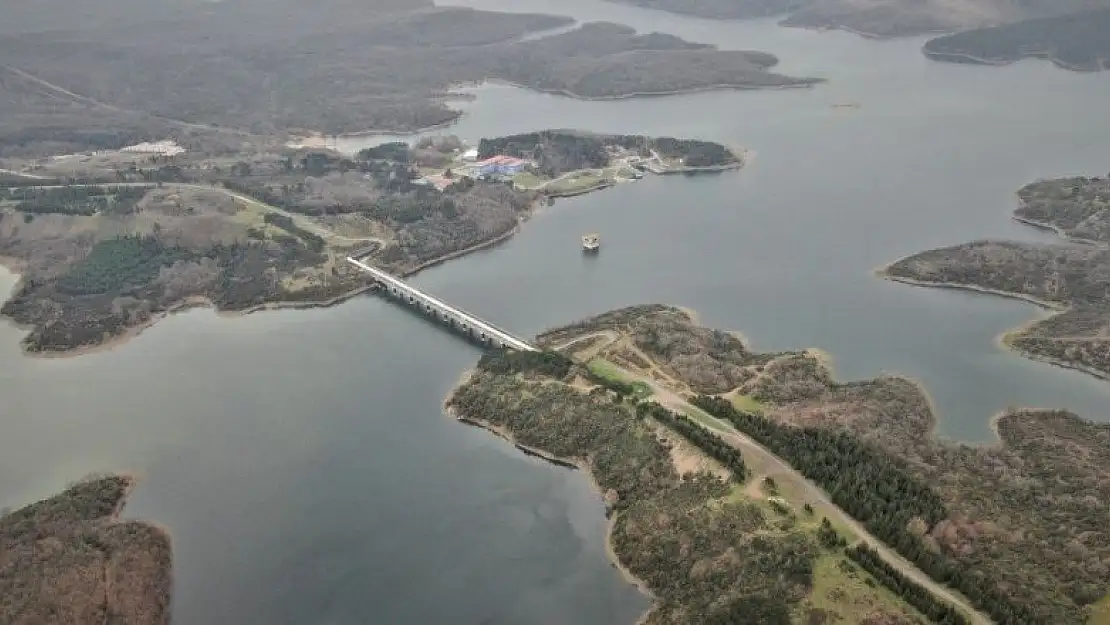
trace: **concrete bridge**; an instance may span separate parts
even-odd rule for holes
[[[539,351],[527,342],[473,315],[420,290],[389,274],[352,257],[346,257],[348,262],[371,275],[383,288],[392,297],[410,305],[441,321],[450,327],[476,339],[482,344],[513,349],[519,351]]]

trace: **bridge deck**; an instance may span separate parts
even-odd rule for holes
[[[534,347],[526,342],[470,313],[449,304],[408,284],[384,271],[375,268],[352,257],[346,257],[348,262],[372,275],[375,279],[384,285],[395,289],[426,304],[435,307],[438,311],[481,331],[508,347],[521,351],[539,351]]]

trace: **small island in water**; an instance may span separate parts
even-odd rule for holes
[[[56,623],[70,625],[168,625],[172,580],[170,539],[165,530],[146,522],[117,520],[134,481],[121,475],[84,480],[56,496],[0,516],[0,623],[7,625],[36,625]]]
[[[655,599],[647,623],[773,624],[802,623],[996,623],[1004,625],[1080,625],[1109,603],[1106,564],[1110,551],[1106,506],[1110,499],[1110,425],[1088,423],[1066,412],[1021,410],[998,415],[993,422],[1001,443],[976,447],[935,439],[935,417],[927,394],[911,380],[896,377],[836,382],[820,352],[757,353],[734,334],[700,327],[689,313],[667,306],[651,305],[618,310],[540,335],[540,353],[488,353],[446,401],[450,414],[501,435],[529,452],[579,466],[590,474],[607,504],[612,555],[625,573]]]
[[[743,151],[708,141],[552,130],[483,140],[470,150],[454,136],[429,137],[414,144],[389,143],[366,149],[351,158],[330,150],[298,148],[265,141],[217,158],[206,143],[192,151],[172,142],[49,159],[8,159],[9,172],[0,181],[0,260],[23,276],[1,313],[30,329],[22,347],[30,353],[63,353],[102,345],[124,338],[176,310],[207,305],[226,312],[247,312],[267,307],[329,305],[370,288],[370,278],[344,261],[351,255],[401,276],[501,241],[512,235],[543,200],[586,193],[643,177],[644,173],[693,175],[739,168],[745,163]]]

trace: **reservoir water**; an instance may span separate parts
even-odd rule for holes
[[[937,402],[942,436],[987,442],[989,416],[1012,405],[1062,407],[1099,421],[1110,419],[1110,383],[1024,359],[998,348],[995,336],[1042,313],[1025,303],[964,293],[913,288],[873,278],[873,268],[915,251],[985,237],[1050,240],[1009,220],[1016,188],[1035,178],[1110,170],[1110,74],[1071,74],[1036,61],[1000,68],[931,63],[917,52],[922,40],[872,41],[850,35],[779,28],[770,22],[714,23],[587,0],[519,0],[511,9],[569,15],[581,21],[605,19],[728,47],[764,50],[780,56],[782,72],[825,77],[829,83],[807,90],[714,93],[612,102],[581,102],[494,85],[477,88],[454,132],[468,139],[550,127],[707,138],[755,150],[755,160],[744,170],[711,177],[653,177],[547,207],[505,244],[422,273],[413,282],[512,331],[526,335],[614,307],[649,302],[677,303],[698,310],[705,324],[742,331],[759,350],[817,346],[831,354],[841,379],[897,372],[922,380]],[[232,319],[204,310],[175,315],[118,348],[69,359],[30,359],[18,353],[19,329],[0,323],[0,506],[18,505],[51,493],[90,471],[132,470],[145,477],[126,512],[167,524],[175,539],[176,625],[632,623],[648,604],[605,559],[603,507],[583,476],[529,459],[485,433],[456,423],[441,414],[443,396],[478,356],[476,349],[386,301],[362,296],[328,310],[270,312]],[[602,232],[605,247],[596,258],[580,255],[580,234]],[[471,7],[506,10],[493,0],[467,0]],[[16,277],[0,273],[0,290],[10,289]],[[367,140],[348,140],[340,147],[355,150]]]

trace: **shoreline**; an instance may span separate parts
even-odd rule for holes
[[[924,31],[910,31],[898,34],[882,34],[865,31],[839,23],[819,24],[795,23],[789,21],[795,16],[789,15],[776,23],[779,27],[794,28],[819,32],[840,31],[858,36],[872,41],[887,41],[905,38],[927,36],[942,36],[955,31],[951,29],[936,29]]]
[[[218,315],[230,318],[271,310],[288,310],[325,308],[337,305],[374,288],[373,284],[358,287],[325,300],[281,301],[264,302],[241,310],[221,310],[208,296],[193,296],[173,304],[139,324],[132,326],[100,343],[74,346],[66,349],[28,350],[23,337],[19,340],[20,350],[24,356],[36,358],[70,358],[116,348],[137,336],[168,316],[198,308],[212,308]],[[551,195],[539,192],[526,209],[516,216],[516,222],[511,228],[486,240],[462,249],[453,251],[417,264],[410,268],[397,272],[398,278],[408,278],[422,271],[461,257],[496,246],[509,240],[520,231],[524,223],[531,219],[542,207],[542,203],[549,198],[577,196],[609,188],[614,185],[605,181],[589,188],[568,193]],[[0,256],[0,265],[18,276],[5,302],[22,286],[26,263],[14,257]],[[687,168],[666,173],[696,173],[700,171],[720,171],[740,169],[746,164],[742,153],[736,163],[706,168]],[[0,317],[22,332],[28,333],[33,330],[35,324],[22,324],[5,315]]]
[[[931,282],[907,277],[899,276],[888,273],[885,267],[875,271],[880,278],[894,282],[921,287],[967,291],[1022,301],[1053,312],[1058,313],[1066,311],[1070,308],[1064,305],[1037,298],[1033,296],[983,287],[977,285],[948,282]]]
[[[738,84],[722,83],[697,87],[657,91],[641,91],[602,96],[585,96],[566,89],[536,87],[498,78],[490,78],[480,81],[460,82],[452,85],[439,97],[444,101],[469,101],[475,99],[476,95],[464,92],[469,89],[479,89],[486,85],[504,86],[549,95],[565,97],[586,102],[603,102],[697,94],[719,91],[779,90],[787,89],[810,88],[827,81],[820,78],[794,79],[800,82],[778,85]],[[369,129],[342,132],[335,135],[327,135],[307,129],[289,129],[286,146],[295,149],[328,149],[323,144],[327,138],[350,139],[361,139],[378,136],[394,137],[399,140],[408,139],[427,132],[446,129],[456,125],[467,113],[463,109],[447,107],[454,115],[451,119],[425,126],[408,129]],[[778,57],[768,68],[778,65]]]
[[[320,132],[307,129],[291,129],[287,131],[288,139],[283,145],[292,149],[333,149],[325,147],[327,139],[361,139],[378,136],[395,137],[400,138],[409,137],[427,132],[444,129],[457,124],[465,112],[459,109],[449,108],[449,110],[457,114],[451,119],[443,122],[408,130],[396,128],[392,129],[371,129],[343,132],[336,135],[326,135]]]
[[[21,337],[20,350],[26,358],[61,359],[81,356],[117,348],[146,331],[162,320],[172,315],[198,309],[211,309],[219,316],[230,319],[265,311],[314,309],[335,306],[373,289],[374,284],[360,286],[325,300],[285,301],[264,302],[241,310],[220,309],[208,296],[191,296],[153,315],[148,319],[100,343],[73,347],[61,350],[28,350]],[[399,277],[406,278],[445,262],[503,243],[519,232],[521,226],[538,208],[538,200],[532,203],[525,216],[519,217],[515,226],[493,238],[421,263],[398,273]],[[0,264],[18,278],[4,302],[11,297],[22,285],[25,263],[13,257],[0,256]],[[26,334],[33,330],[34,324],[21,323],[3,314],[0,319]]]
[[[578,459],[560,457],[540,449],[519,443],[511,432],[480,419],[462,414],[448,404],[458,389],[469,381],[477,369],[472,368],[465,371],[457,383],[449,391],[443,403],[443,408],[445,415],[465,425],[481,429],[512,445],[520,452],[560,468],[580,471],[589,481],[592,489],[604,500],[604,492],[589,467],[588,462]],[[644,581],[637,577],[625,566],[616,552],[612,542],[612,536],[618,513],[611,513],[606,503],[607,521],[604,537],[605,552],[613,567],[619,571],[623,579],[634,587],[652,602],[652,606],[636,621],[637,625],[642,625],[656,608],[655,603],[657,598]]]
[[[1047,50],[1025,52],[1013,57],[987,58],[964,52],[949,52],[930,50],[927,42],[922,47],[923,54],[931,60],[941,62],[986,65],[1000,67],[1020,62],[1026,60],[1039,60],[1048,61],[1060,69],[1080,73],[1096,73],[1105,69],[1101,67],[1090,67],[1073,65],[1063,61]]]
[[[936,283],[892,275],[887,272],[889,265],[876,271],[877,275],[883,279],[916,287],[958,290],[1022,301],[1036,306],[1051,313],[1046,319],[1032,319],[1016,327],[1004,331],[993,339],[997,346],[1027,359],[1086,374],[1098,379],[1110,381],[1110,373],[1105,372],[1080,363],[1074,363],[1050,356],[1031,352],[1014,344],[1014,339],[1025,337],[1033,326],[1047,319],[1068,312],[1071,307],[1039,299],[1028,295],[997,290],[979,286],[954,283]],[[1037,408],[1031,410],[1043,410]]]
[[[814,78],[790,84],[778,85],[735,84],[723,83],[704,86],[670,90],[631,92],[623,94],[599,96],[588,96],[580,95],[566,89],[534,87],[502,79],[488,79],[476,84],[461,83],[462,88],[478,88],[485,84],[505,86],[551,95],[560,96],[587,102],[605,102],[626,100],[640,98],[652,98],[703,93],[719,91],[780,90],[784,89],[811,88],[818,84],[825,83],[823,79]],[[778,61],[776,56],[776,65]]]
[[[1108,245],[1096,240],[1070,235],[1054,224],[1047,222],[1043,222],[1013,214],[1010,218],[1017,222],[1035,229],[1051,232],[1064,241],[1079,245],[1105,248]]]

